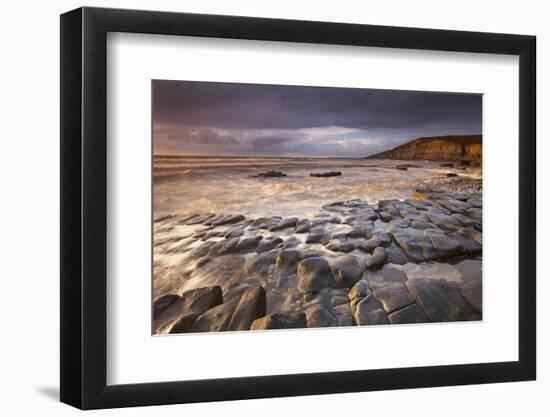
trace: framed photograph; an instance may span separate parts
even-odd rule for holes
[[[536,375],[535,37],[531,36],[241,17],[94,8],[81,8],[61,15],[61,402],[87,409],[533,380]]]

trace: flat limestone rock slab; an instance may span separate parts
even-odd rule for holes
[[[416,279],[409,280],[405,283],[411,294],[415,299],[417,303],[425,312],[431,321],[437,322],[448,321],[460,321],[473,319],[474,313],[465,299],[457,289],[457,288],[444,280]]]

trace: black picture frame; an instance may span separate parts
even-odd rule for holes
[[[536,376],[536,142],[535,118],[536,96],[536,38],[531,36],[288,20],[96,8],[84,7],[61,15],[61,307],[61,401],[81,409],[89,409],[289,396],[533,380]],[[106,41],[108,32],[120,32],[328,44],[517,55],[519,59],[519,319],[519,361],[506,362],[266,376],[108,386],[106,382],[107,346],[107,271],[107,180]]]

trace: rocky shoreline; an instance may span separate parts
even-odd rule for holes
[[[413,190],[409,199],[380,200],[374,204],[361,199],[333,202],[322,207],[315,216],[308,218],[275,216],[250,219],[240,214],[197,213],[185,215],[165,216],[154,221],[153,334],[367,325],[421,323],[448,321],[478,320],[482,318],[481,262],[482,250],[482,181],[463,177],[441,177],[427,181]]]

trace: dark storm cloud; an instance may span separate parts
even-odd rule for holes
[[[306,87],[175,81],[157,81],[153,83],[155,137],[160,139],[154,146],[177,152],[195,152],[185,144],[200,143],[203,151],[209,144],[218,145],[219,152],[226,153],[224,147],[233,149],[233,153],[252,153],[256,150],[269,154],[284,152],[315,155],[321,145],[340,156],[355,153],[348,144],[339,139],[349,139],[349,144],[356,142],[357,151],[382,150],[419,136],[481,133],[481,109],[482,101],[479,95],[414,92],[388,90]],[[309,135],[307,129],[321,129],[331,127],[347,128],[350,132],[332,134],[328,129],[326,135]],[[388,141],[365,141],[366,135]],[[357,136],[363,136],[363,141],[357,141]],[[169,130],[170,134],[162,133],[162,129]]]

